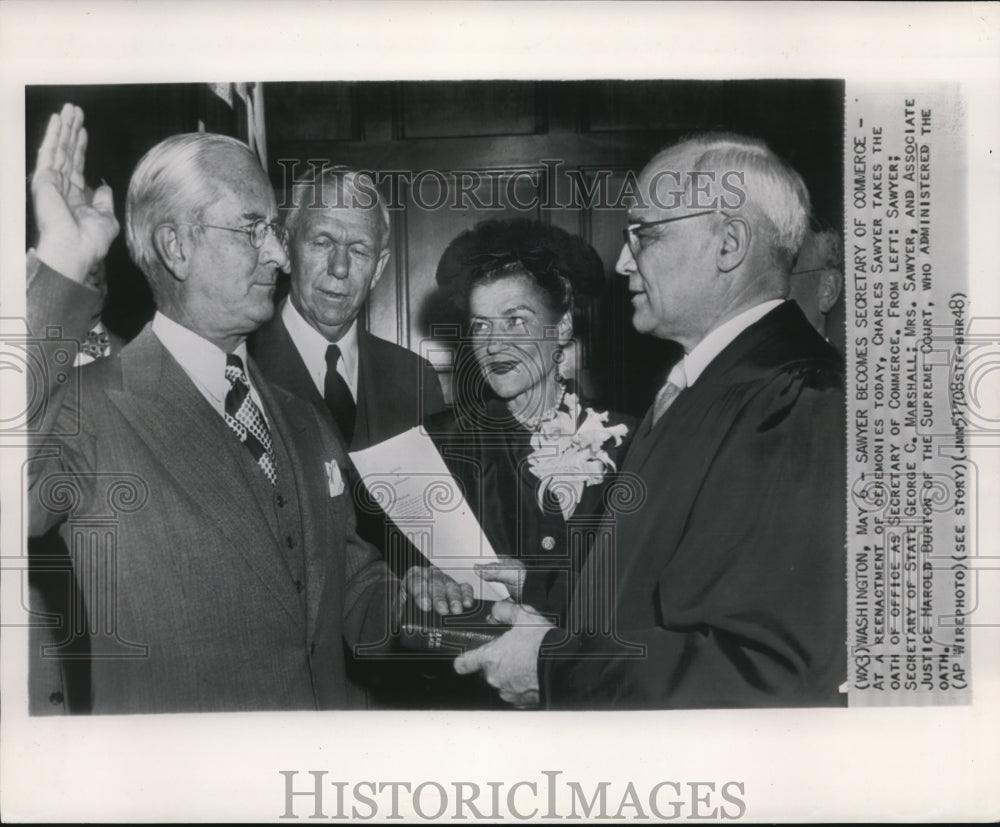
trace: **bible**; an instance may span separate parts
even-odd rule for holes
[[[424,611],[419,609],[412,600],[405,606],[400,633],[400,645],[412,651],[423,651],[458,655],[467,650],[476,648],[492,641],[511,628],[508,624],[498,623],[490,618],[494,601],[475,600],[473,607],[460,614],[439,615],[432,610]]]

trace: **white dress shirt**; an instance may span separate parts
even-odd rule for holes
[[[777,299],[761,303],[744,311],[713,330],[701,340],[672,370],[668,380],[680,387],[690,387],[717,356],[746,329],[783,303],[783,300]]]
[[[336,342],[330,342],[319,332],[308,323],[294,306],[290,299],[285,299],[281,311],[282,320],[312,379],[320,395],[324,396],[326,373],[326,350],[330,344],[337,344],[342,355],[337,364],[337,372],[343,377],[355,400],[357,399],[358,376],[358,346],[357,319],[353,322],[345,334]]]
[[[225,375],[227,354],[215,345],[194,332],[157,311],[152,322],[152,331],[167,350],[177,361],[202,395],[222,417],[225,412],[225,399],[232,385]],[[250,386],[250,397],[267,419],[264,407],[250,377],[247,365],[247,349],[244,341],[233,352],[242,360],[247,380]]]

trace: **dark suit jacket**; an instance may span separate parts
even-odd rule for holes
[[[483,406],[458,406],[427,421],[428,430],[450,471],[461,483],[469,505],[498,555],[518,558],[527,569],[521,597],[522,602],[560,623],[565,618],[571,584],[586,554],[586,536],[603,511],[606,498],[615,499],[627,482],[609,471],[600,483],[584,487],[573,515],[567,522],[553,495],[546,498],[544,511],[537,503],[541,481],[529,469],[532,433],[517,421],[499,399],[491,399]],[[624,424],[629,429],[620,447],[609,442],[605,450],[618,469],[637,425],[634,419],[583,399],[581,409],[593,407],[608,414],[608,426]]]
[[[424,417],[443,411],[444,402],[439,381],[431,364],[413,352],[359,329],[357,407],[354,434],[350,450],[362,450],[399,434],[421,423]],[[347,666],[351,681],[368,689],[367,706],[409,708],[440,705],[442,697],[455,693],[450,663],[443,662],[415,664],[411,657],[387,659],[350,658]],[[339,436],[339,430],[283,322],[280,306],[271,321],[255,332],[248,344],[262,372],[275,384],[310,404]],[[379,549],[392,572],[402,578],[411,567],[428,565],[425,557],[403,536],[368,493],[352,464],[348,473],[348,483],[353,496],[359,536]],[[428,683],[428,673],[436,673]]]
[[[613,605],[614,634],[596,634],[580,627],[558,646],[559,630],[545,638],[554,647],[539,656],[542,701],[550,707],[627,708],[795,706],[843,703],[837,687],[846,680],[845,511],[845,462],[842,364],[837,353],[812,329],[795,304],[788,301],[738,336],[651,429],[649,414],[638,429],[622,470],[640,475],[647,491],[641,507],[625,510],[606,521],[604,531],[610,537],[611,559],[594,550],[574,596],[575,608],[593,623],[603,593]]]
[[[359,329],[358,334],[358,380],[355,431],[349,450],[362,450],[397,435],[421,423],[424,417],[444,410],[444,402],[439,381],[431,364],[411,351]],[[337,426],[309,373],[284,324],[279,309],[272,320],[251,336],[250,349],[261,370],[270,381],[309,403],[336,430]],[[358,534],[381,549],[388,547],[387,536],[392,524],[359,483],[352,465],[350,477],[358,519]],[[426,562],[409,543],[393,542],[393,548],[400,548],[399,558],[389,561],[396,574],[403,574],[409,566]]]
[[[52,396],[33,449],[29,474],[31,534],[37,535],[60,523],[92,624],[92,700],[94,712],[141,712],[340,708],[362,704],[345,679],[344,645],[385,642],[388,617],[395,612],[398,587],[373,548],[355,536],[352,504],[345,494],[332,495],[325,463],[347,466],[341,443],[312,407],[268,383],[250,360],[249,369],[270,423],[280,482],[272,489],[237,439],[148,327],[116,357],[102,359],[81,369]],[[115,584],[110,591],[90,578]]]
[[[358,380],[355,431],[349,450],[362,450],[397,435],[419,424],[424,416],[436,413],[445,408],[439,380],[431,364],[411,351],[358,329]],[[309,401],[325,417],[333,422],[322,396],[313,382],[284,324],[279,309],[274,317],[250,338],[249,347],[260,369],[269,380],[301,399]]]

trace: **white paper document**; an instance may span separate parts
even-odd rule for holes
[[[413,544],[432,562],[458,582],[471,584],[476,598],[501,601],[510,597],[502,584],[482,580],[474,569],[475,564],[496,562],[498,558],[467,502],[459,484],[450,473],[432,440],[417,426],[406,432],[363,450],[352,452],[350,456],[369,493]]]

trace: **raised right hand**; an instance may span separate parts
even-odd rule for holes
[[[119,230],[119,225],[114,215],[112,190],[105,184],[96,189],[89,199],[83,175],[88,134],[83,126],[83,111],[78,107],[66,103],[60,113],[51,116],[37,156],[36,167],[31,179],[32,202],[39,233],[37,256],[41,261],[70,279],[82,283],[90,270],[102,261]]]

